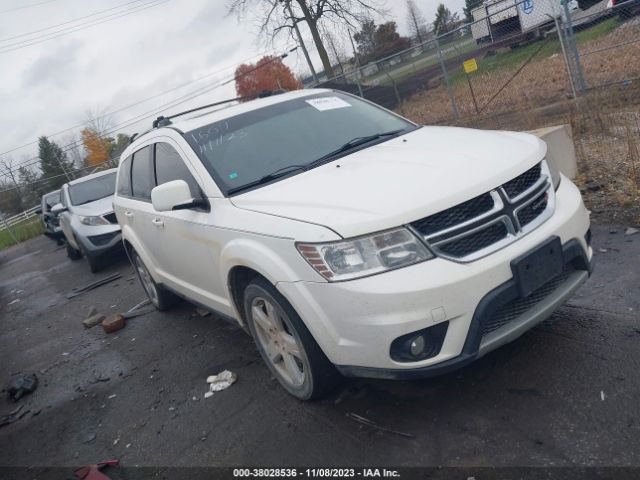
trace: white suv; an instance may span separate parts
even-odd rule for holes
[[[546,144],[529,134],[442,127],[422,127],[362,99],[332,90],[303,90],[255,100],[216,110],[210,107],[156,120],[153,129],[136,138],[122,156],[114,205],[128,253],[151,300],[160,309],[168,308],[178,295],[233,319],[250,332],[269,368],[288,392],[301,399],[313,399],[332,387],[338,375],[401,379],[427,377],[457,368],[514,339],[552,314],[590,275],[592,254],[589,244],[589,219],[577,187],[545,161]]]

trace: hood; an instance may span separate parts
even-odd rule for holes
[[[546,144],[534,136],[522,133],[487,131],[448,127],[423,127],[405,135],[343,157],[322,166],[231,198],[236,207],[326,226],[345,238],[371,233],[409,223],[451,207],[488,191],[519,175],[543,159],[546,153]]]
[[[114,198],[111,194],[110,196],[99,199],[92,202],[77,206],[73,206],[73,213],[84,216],[100,216],[108,213],[113,212],[113,198]]]

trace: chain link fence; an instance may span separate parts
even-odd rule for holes
[[[319,85],[348,91],[405,114],[423,123],[470,122],[477,118],[535,108],[555,102],[577,98],[594,89],[612,86],[629,87],[640,79],[640,0],[617,1],[511,0],[489,0],[473,11],[473,22],[388,57],[360,65],[357,58],[352,68]]]
[[[448,124],[493,129],[526,130],[566,123],[572,125],[579,166],[578,184],[582,187],[589,207],[596,213],[606,213],[609,220],[621,215],[635,224],[640,223],[640,0],[489,0],[473,11],[473,22],[388,57],[361,65],[356,61],[350,70],[318,85],[347,91],[387,107],[421,124]]]

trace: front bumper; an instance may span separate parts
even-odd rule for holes
[[[415,378],[440,374],[462,366],[507,342],[511,341],[549,316],[586,280],[591,269],[592,252],[585,238],[589,225],[589,219],[578,189],[564,178],[556,194],[556,208],[553,216],[535,230],[511,245],[484,258],[465,264],[438,258],[409,267],[362,279],[338,283],[302,282],[278,283],[277,287],[298,312],[328,358],[344,375],[385,378]],[[528,308],[526,312],[496,331],[483,336],[483,322],[500,306],[515,300],[518,295],[510,265],[512,260],[533,249],[553,235],[559,237],[563,245],[565,262],[574,268],[544,300]],[[447,321],[449,326],[437,356],[417,362],[401,362],[392,360],[389,347],[395,338]]]
[[[86,229],[83,236],[78,235],[76,236],[83,254],[90,257],[96,257],[105,255],[123,249],[121,231],[119,226],[101,226],[99,227],[94,227],[90,229]]]

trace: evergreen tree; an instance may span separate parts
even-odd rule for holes
[[[41,136],[38,141],[41,176],[42,179],[49,179],[46,183],[51,190],[59,189],[62,184],[66,183],[69,179],[73,179],[73,171],[74,169],[73,162],[69,160],[65,151],[58,145],[54,141],[50,141],[46,136]]]

